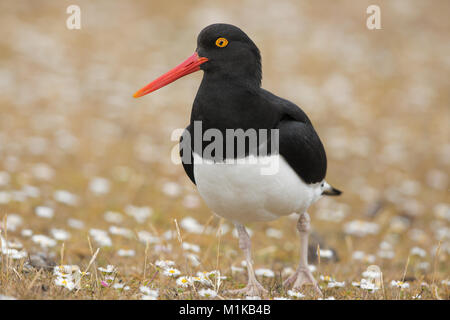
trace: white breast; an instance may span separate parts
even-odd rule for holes
[[[322,192],[321,183],[309,184],[304,183],[281,155],[276,155],[261,157],[250,156],[239,161],[243,163],[236,163],[236,160],[228,160],[224,163],[217,163],[207,162],[194,152],[194,174],[197,187],[200,194],[210,208],[218,215],[230,220],[242,223],[254,221],[269,221],[296,212],[304,212],[315,201],[319,198]]]

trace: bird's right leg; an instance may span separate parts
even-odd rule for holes
[[[316,293],[320,296],[322,296],[321,291],[308,266],[308,241],[310,229],[310,219],[309,214],[305,212],[301,214],[297,223],[297,228],[299,232],[300,236],[300,260],[299,265],[296,271],[289,278],[284,281],[284,286],[289,286],[293,284],[293,290],[299,290],[305,285],[311,285]]]
[[[255,273],[253,267],[251,256],[251,243],[250,238],[244,226],[236,223],[235,225],[239,236],[239,245],[240,249],[244,251],[248,273],[248,283],[246,287],[242,289],[232,290],[228,291],[228,293],[233,294],[245,294],[248,296],[261,296],[267,293],[267,290],[257,281]]]

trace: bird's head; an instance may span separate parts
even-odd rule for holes
[[[253,42],[242,30],[235,26],[228,24],[212,24],[201,31],[197,40],[197,48],[193,55],[179,65],[150,83],[135,93],[133,97],[137,98],[152,92],[184,76],[196,71],[203,70],[208,77],[218,79],[229,81],[239,81],[250,86],[260,86],[262,77],[261,68],[261,58],[259,50]]]

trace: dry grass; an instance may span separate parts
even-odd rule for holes
[[[199,271],[218,270],[228,278],[221,282],[218,298],[230,299],[222,290],[244,286],[246,273],[232,273],[231,266],[239,267],[243,257],[230,230],[218,238],[219,219],[213,218],[179,165],[170,162],[170,152],[175,143],[169,139],[172,130],[187,126],[190,109],[201,74],[195,74],[140,100],[130,98],[133,92],[192,53],[197,33],[210,22],[230,22],[243,28],[259,46],[263,57],[264,87],[300,105],[310,116],[325,145],[329,161],[328,180],[345,192],[341,198],[323,199],[310,209],[313,228],[321,237],[321,249],[334,248],[340,261],[331,261],[322,256],[314,276],[327,275],[345,283],[344,287],[330,288],[321,280],[325,296],[340,299],[410,299],[419,294],[421,299],[448,299],[450,234],[449,215],[450,119],[449,74],[450,62],[448,1],[380,1],[383,30],[370,31],[365,28],[365,9],[371,3],[363,1],[279,1],[275,2],[246,0],[215,4],[209,1],[147,2],[78,1],[82,11],[82,30],[69,32],[65,26],[67,1],[39,1],[1,2],[0,8],[0,213],[3,223],[1,236],[7,241],[20,242],[29,257],[41,253],[51,263],[77,266],[90,272],[81,278],[81,288],[71,290],[55,285],[53,271],[26,266],[28,258],[14,260],[3,250],[0,263],[0,294],[23,299],[140,299],[140,285],[159,290],[159,299],[198,299],[202,285],[183,289],[154,265],[158,259],[172,259],[183,275],[194,275]],[[296,266],[298,255],[298,238],[291,217],[270,223],[252,225],[255,268],[271,268],[276,276],[262,279],[263,285],[270,290],[270,297],[288,296],[281,286],[283,268]],[[364,270],[371,264],[378,265],[383,273],[383,288],[374,293],[352,286],[352,281],[360,281]],[[70,239],[58,242],[52,247],[44,248],[22,233],[24,229],[51,237],[53,227],[70,232]],[[373,223],[378,232],[359,237],[348,233],[345,225],[355,219]],[[97,269],[109,264],[117,267],[113,282],[130,286],[127,291],[104,287],[105,274]],[[105,177],[111,186],[107,194],[96,194],[89,186],[94,177]],[[149,207],[150,216],[139,221],[125,212],[128,205]],[[198,266],[194,266],[186,256],[182,242],[199,245]],[[89,232],[94,228],[108,231],[113,245],[101,246]],[[203,233],[188,232],[182,222],[185,217],[193,217],[205,226]],[[56,190],[67,190],[78,197],[72,205],[54,199]],[[122,222],[107,222],[103,216],[106,211],[121,212]],[[138,231],[148,231],[159,243],[146,243],[138,240]],[[53,208],[53,218],[43,218],[36,215],[37,206]],[[130,237],[110,234],[112,224],[129,230]],[[411,285],[408,289],[391,288],[390,281],[403,279]],[[352,258],[355,251],[363,251],[375,261],[356,260]],[[78,230],[67,225],[70,218],[81,220],[84,225]],[[118,256],[118,249],[135,250],[134,257]],[[23,220],[16,227],[4,228],[5,223],[19,217]],[[268,227],[281,231],[281,238],[266,236]],[[423,258],[410,253],[415,246],[425,250]]]

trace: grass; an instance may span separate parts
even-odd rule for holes
[[[246,272],[232,271],[244,259],[229,222],[213,217],[180,167],[169,160],[176,142],[169,139],[173,129],[185,127],[201,74],[193,74],[143,99],[131,99],[133,92],[193,52],[197,32],[210,22],[224,19],[245,29],[255,41],[263,54],[264,87],[300,105],[310,117],[328,152],[328,181],[345,192],[340,198],[323,198],[309,209],[313,230],[311,256],[320,248],[323,254],[311,261],[326,299],[449,299],[449,263],[449,124],[448,65],[446,40],[450,24],[443,15],[449,10],[446,0],[431,3],[413,2],[407,11],[381,0],[383,30],[369,31],[365,26],[365,10],[369,3],[323,1],[312,4],[294,1],[254,13],[251,1],[232,1],[224,5],[195,2],[191,5],[141,1],[125,4],[79,1],[83,18],[80,32],[65,29],[65,9],[69,4],[42,1],[42,11],[33,10],[32,1],[21,4],[0,4],[0,88],[0,201],[1,235],[10,248],[27,254],[16,260],[2,248],[0,264],[0,294],[21,299],[142,299],[141,285],[158,291],[158,299],[207,299],[199,295],[202,288],[218,288],[218,277],[211,277],[212,284],[182,288],[155,263],[159,260],[173,260],[181,275],[194,276],[198,272],[219,270],[222,277],[216,299],[230,299],[225,290],[246,286]],[[287,217],[269,223],[251,224],[254,267],[272,269],[274,277],[258,277],[272,298],[288,297],[283,270],[297,267],[299,242],[294,219]],[[52,265],[72,265],[87,273],[81,277],[80,288],[69,289],[57,285]],[[352,285],[371,264],[381,268],[383,279],[381,288],[373,293]],[[49,237],[54,246],[43,247],[23,230]],[[319,280],[322,274],[346,285],[329,289],[327,281]],[[38,205],[51,209],[51,219],[36,215]],[[402,289],[390,286],[392,280],[408,282],[409,288]],[[108,275],[97,268],[113,265],[117,271]],[[134,256],[120,256],[121,250],[134,250]],[[185,218],[195,218],[199,225],[192,227]],[[305,298],[316,298],[308,288],[304,289]],[[193,263],[186,253],[195,254],[199,264]],[[69,191],[63,198],[54,193],[59,190]],[[128,286],[129,290],[112,288],[113,284]],[[71,233],[67,240],[56,240],[66,232]],[[107,211],[117,212],[114,218],[104,216]],[[328,248],[338,254],[327,259]],[[239,13],[232,10],[233,5],[240,5]],[[220,224],[226,232],[218,233]],[[61,229],[58,237],[53,229]]]

